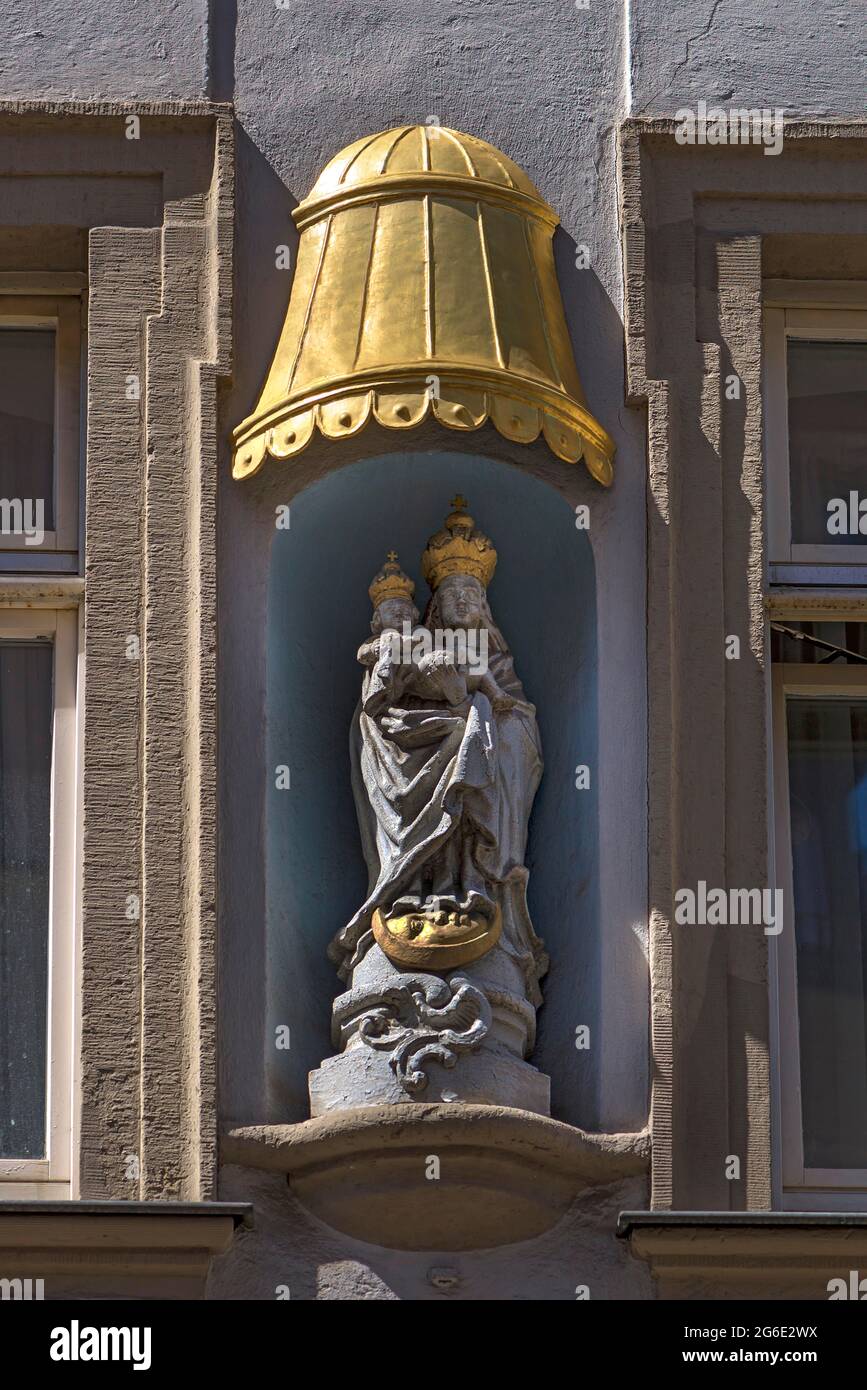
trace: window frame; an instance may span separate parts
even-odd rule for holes
[[[73,1149],[76,1013],[76,937],[78,914],[78,767],[80,740],[78,689],[79,683],[79,613],[76,607],[57,609],[0,607],[0,639],[27,640],[49,638],[53,646],[52,754],[50,792],[49,967],[48,976],[46,1110],[46,1157],[39,1159],[0,1159],[0,1197],[30,1198],[70,1196],[73,1176]]]
[[[775,663],[772,669],[773,791],[773,882],[783,890],[783,931],[771,941],[775,1048],[777,1055],[777,1164],[783,1209],[827,1209],[829,1197],[836,1206],[862,1209],[867,1188],[867,1169],[810,1169],[804,1161],[800,1074],[800,1040],[790,814],[786,697],[867,698],[867,665]]]
[[[787,377],[787,344],[790,339],[817,341],[867,341],[867,311],[862,284],[855,282],[852,287],[852,299],[847,307],[802,307],[796,302],[782,303],[766,299],[763,318],[763,364],[764,442],[768,524],[767,533],[768,557],[772,582],[838,584],[867,582],[867,545],[840,546],[792,544],[791,523]],[[798,288],[792,287],[793,300]]]
[[[0,328],[54,328],[55,335],[54,427],[54,529],[46,532],[41,546],[25,546],[21,537],[0,534],[0,570],[17,569],[16,560],[27,555],[27,568],[39,568],[39,557],[47,553],[77,555],[79,547],[82,393],[81,377],[83,325],[82,301],[79,293],[7,293],[0,276]]]

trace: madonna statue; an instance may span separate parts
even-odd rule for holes
[[[547,1111],[547,1079],[520,1059],[532,1048],[540,985],[548,961],[528,915],[525,858],[529,817],[543,768],[535,709],[526,697],[505,638],[493,618],[486,592],[497,562],[496,551],[457,497],[443,529],[432,536],[422,558],[422,571],[432,593],[421,627],[413,600],[414,586],[392,553],[370,586],[373,637],[359,648],[363,688],[350,733],[352,786],[369,880],[366,899],[331,944],[330,953],[351,989],[334,1003],[334,1041],[346,1050],[312,1074],[313,1114],[335,1107],[398,1100],[449,1097]]]

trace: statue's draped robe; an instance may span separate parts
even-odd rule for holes
[[[402,897],[424,904],[424,884],[438,864],[456,865],[459,896],[478,892],[499,904],[503,920],[501,945],[521,966],[531,1001],[541,1002],[538,980],[548,964],[541,944],[532,927],[526,903],[527,872],[524,863],[529,815],[543,769],[535,709],[526,699],[510,654],[494,640],[488,668],[501,690],[517,702],[511,710],[494,712],[487,696],[479,690],[458,707],[410,694],[401,667],[385,681],[378,666],[367,671],[350,734],[353,790],[369,877],[368,898],[332,944],[332,955],[345,979],[372,943],[371,919],[377,907],[386,912]]]

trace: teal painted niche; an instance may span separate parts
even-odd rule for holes
[[[272,774],[267,804],[266,848],[268,1120],[296,1121],[307,1117],[307,1073],[333,1050],[329,1034],[329,1001],[342,986],[324,952],[330,937],[352,914],[367,888],[349,780],[348,733],[362,678],[354,653],[370,631],[369,583],[392,547],[416,582],[416,603],[423,613],[428,593],[420,574],[420,557],[430,534],[442,526],[453,496],[462,491],[477,524],[498,547],[498,567],[489,591],[493,612],[510,645],[527,695],[537,706],[546,769],[531,819],[528,855],[530,912],[551,956],[534,1062],[552,1076],[553,1113],[575,1124],[592,1125],[597,1111],[594,1053],[575,1051],[575,1028],[598,1023],[599,984],[597,682],[596,598],[592,549],[570,506],[554,489],[515,466],[468,454],[407,452],[353,463],[309,487],[292,502],[289,529],[275,531],[268,596],[266,713],[268,770],[289,767],[290,789],[278,790]],[[575,789],[577,765],[591,768],[590,790]],[[275,1048],[275,1028],[289,1026],[291,1047]]]

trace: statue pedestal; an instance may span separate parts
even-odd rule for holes
[[[426,1103],[497,1104],[539,1115],[550,1115],[550,1079],[534,1067],[507,1054],[484,1050],[458,1058],[452,1069],[431,1061],[426,1067],[427,1085],[415,1095],[406,1091],[390,1065],[388,1055],[357,1045],[340,1055],[326,1059],[309,1077],[311,1116],[315,1118],[331,1111],[384,1104],[413,1103],[421,1095]]]
[[[351,989],[333,1001],[332,1037],[339,1054],[328,1058],[308,1077],[313,1118],[338,1110],[390,1104],[453,1103],[503,1106],[542,1116],[550,1113],[550,1079],[523,1059],[531,1052],[535,1037],[535,1009],[526,997],[524,976],[512,956],[499,944],[476,962],[444,974],[408,973],[393,964],[378,945],[372,944],[353,972]]]

